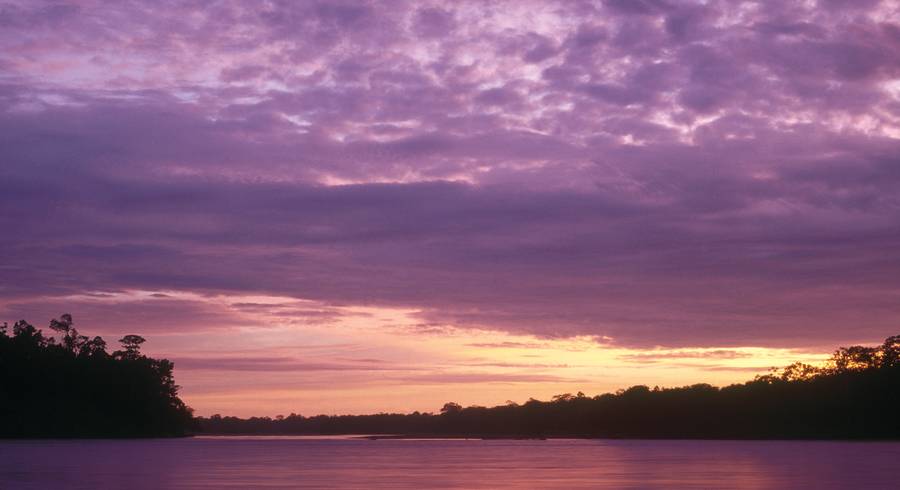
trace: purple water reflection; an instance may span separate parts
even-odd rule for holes
[[[389,488],[728,488],[736,489],[801,488],[897,488],[897,464],[900,460],[900,443],[802,442],[776,441],[626,441],[570,440],[524,441],[435,440],[431,441],[286,438],[199,438],[172,440],[12,441],[0,442],[0,489],[84,489],[126,488],[130,490],[168,488],[335,488],[356,489]]]

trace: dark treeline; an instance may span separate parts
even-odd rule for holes
[[[122,349],[108,353],[103,338],[82,336],[73,326],[71,315],[63,315],[48,326],[57,336],[48,336],[25,321],[0,326],[0,437],[145,437],[186,435],[193,432],[216,434],[389,434],[430,436],[519,437],[724,438],[791,438],[900,439],[900,336],[890,337],[879,347],[856,346],[838,349],[823,367],[797,363],[744,383],[720,388],[705,384],[663,389],[637,385],[615,393],[589,397],[581,393],[558,395],[550,401],[533,400],[489,408],[446,403],[439,413],[385,414],[354,416],[304,416],[236,418],[218,416],[193,419],[189,408],[179,399],[171,361],[148,358],[139,351],[144,338],[130,334],[121,339]]]
[[[856,346],[838,349],[823,368],[797,363],[744,383],[719,388],[706,384],[664,389],[636,386],[610,394],[588,397],[581,393],[557,395],[552,401],[530,400],[523,404],[511,404],[489,408],[474,406],[465,408],[455,403],[446,403],[439,413],[385,414],[354,416],[304,416],[238,418],[215,416],[198,419],[201,432],[216,434],[391,434],[433,436],[507,437],[551,437],[556,436],[638,438],[744,438],[879,439],[900,439],[900,336],[889,337],[880,347]]]
[[[121,339],[122,349],[108,354],[105,341],[99,337],[89,338],[80,334],[73,326],[72,317],[67,314],[51,321],[49,327],[59,337],[47,336],[26,321],[16,322],[10,330],[7,324],[0,325],[0,437],[150,437],[188,435],[194,423],[190,409],[178,398],[173,376],[173,365],[170,361],[153,359],[141,354],[140,347],[145,339],[136,335],[128,335]]]

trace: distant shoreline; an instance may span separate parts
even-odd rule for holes
[[[287,416],[243,418],[217,415],[196,418],[198,434],[363,434],[374,440],[414,438],[542,439],[551,438],[687,440],[900,440],[900,419],[896,415],[896,407],[900,406],[900,336],[891,336],[879,347],[854,346],[838,348],[823,367],[796,363],[740,384],[718,387],[703,383],[673,388],[639,385],[596,396],[588,396],[581,392],[560,394],[547,401],[531,399],[521,404],[511,402],[493,407],[465,406],[449,401],[436,413],[381,413],[365,415],[323,415],[305,416],[293,413]]]
[[[352,440],[369,440],[373,441],[384,440],[574,440],[594,440],[627,441],[631,440],[644,441],[786,441],[809,442],[873,442],[900,443],[900,438],[791,438],[787,437],[777,438],[747,437],[743,438],[731,437],[620,437],[572,435],[524,436],[477,434],[460,435],[444,434],[292,434],[196,434],[187,437],[204,438],[319,438],[326,440],[332,437],[337,439]]]
[[[597,441],[667,441],[676,442],[681,441],[704,442],[770,442],[871,443],[900,444],[900,438],[861,439],[855,438],[722,438],[699,437],[695,438],[677,437],[612,437],[572,436],[562,435],[542,437],[474,435],[366,435],[325,434],[197,434],[184,436],[158,437],[42,437],[0,438],[0,443],[41,442],[116,441],[162,441],[200,439],[245,439],[324,440],[377,441],[557,441],[574,440]]]

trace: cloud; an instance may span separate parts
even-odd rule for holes
[[[554,338],[579,335],[605,336],[626,347],[797,346],[883,338],[897,328],[900,150],[900,28],[891,2],[767,6],[611,1],[596,6],[569,2],[450,3],[273,2],[259,8],[227,1],[205,10],[184,2],[121,5],[12,3],[0,13],[0,161],[0,267],[3,316],[45,318],[67,311],[103,326],[140,321],[174,331],[236,325],[253,310],[322,323],[339,317],[335,305],[397,307],[417,311],[424,332],[477,327]],[[205,296],[269,295],[300,302],[282,305],[210,304],[157,296],[132,302],[72,300],[73,295],[148,291]]]
[[[164,297],[132,298],[123,299],[114,294],[107,298],[94,296],[78,297],[70,296],[32,299],[0,304],[0,318],[9,322],[25,319],[48,334],[53,334],[45,327],[51,318],[55,318],[64,313],[73,313],[76,328],[90,335],[122,335],[130,333],[150,334],[212,331],[239,327],[248,325],[247,320],[217,306],[201,300]]]
[[[241,371],[258,372],[299,372],[322,371],[411,371],[417,368],[379,365],[371,362],[309,362],[289,357],[277,356],[254,357],[241,355],[230,357],[175,357],[171,359],[179,370]]]
[[[697,351],[679,351],[657,352],[651,351],[632,354],[625,354],[618,356],[619,359],[637,362],[657,362],[662,360],[675,359],[737,359],[754,357],[749,353],[732,350],[716,349],[717,350]]]
[[[502,342],[492,342],[470,343],[465,345],[470,347],[485,348],[500,348],[507,349],[505,348],[522,349],[539,349],[546,348],[547,344],[535,342],[526,342],[504,341]]]
[[[551,375],[516,373],[486,373],[475,372],[471,373],[433,373],[403,377],[402,381],[413,384],[463,384],[486,383],[499,383],[503,384],[518,383],[559,382],[573,383],[584,381],[574,378],[570,378]]]

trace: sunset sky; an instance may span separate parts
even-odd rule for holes
[[[900,331],[900,3],[894,0],[686,1],[663,0],[439,2],[247,1],[50,2],[0,1],[0,322],[26,319],[46,329],[48,319],[70,311],[80,331],[112,341],[129,332],[148,337],[144,352],[174,360],[184,400],[200,414],[252,415],[437,411],[444,402],[491,405],[580,391],[591,395],[633,385],[727,384],[796,360],[819,362],[837,345],[877,342]]]

